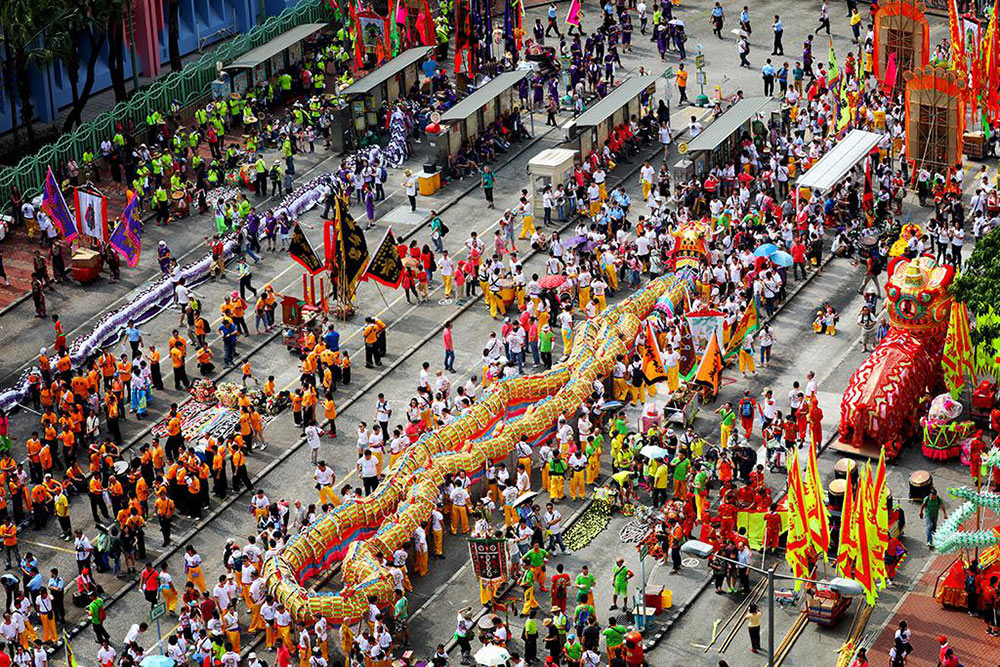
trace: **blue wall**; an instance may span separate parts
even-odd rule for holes
[[[214,43],[238,33],[246,33],[260,21],[280,13],[288,7],[295,4],[298,0],[181,0],[179,25],[180,29],[180,51],[183,56],[207,48]],[[42,71],[32,68],[31,75],[32,96],[36,120],[51,122],[58,117],[59,110],[72,105],[72,95],[68,73],[60,62],[55,62]],[[15,91],[8,90],[0,76],[0,134],[8,133],[12,128],[12,120],[16,103],[12,103],[11,97],[16,97]],[[95,69],[94,94],[108,89],[112,86],[107,65],[107,47],[105,46]],[[162,75],[170,73],[167,40],[167,29],[164,25],[159,36],[159,49],[161,65],[165,68]],[[131,93],[131,61],[127,47],[124,55],[126,84]],[[86,74],[85,66],[81,66],[78,76],[79,85],[82,89]],[[86,41],[81,47],[81,60],[85,63],[89,55]],[[259,14],[263,4],[264,15]]]

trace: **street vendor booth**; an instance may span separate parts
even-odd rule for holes
[[[771,97],[753,97],[741,100],[711,123],[696,137],[688,143],[679,145],[680,152],[693,163],[694,174],[703,175],[715,166],[728,164],[736,154],[741,136],[750,131],[753,121],[774,102]]]
[[[355,131],[360,134],[370,127],[376,125],[376,111],[390,101],[403,98],[414,82],[419,80],[419,74],[421,66],[425,60],[433,55],[435,46],[422,46],[404,51],[342,91],[341,95],[347,99],[350,106]]]
[[[562,148],[550,148],[542,151],[530,160],[528,164],[528,172],[531,176],[532,196],[532,211],[539,212],[543,210],[543,193],[546,187],[551,187],[554,194],[559,185],[571,184],[575,164],[578,159],[578,151]],[[557,211],[553,214],[562,218]]]
[[[436,144],[438,148],[436,159],[437,165],[446,165],[449,159],[456,154],[465,140],[474,139],[482,129],[486,127],[504,113],[509,111],[518,104],[519,97],[517,87],[522,80],[532,75],[532,70],[516,70],[503,73],[486,83],[459,102],[444,112],[440,120],[441,128]]]
[[[259,47],[248,52],[235,61],[224,66],[224,70],[231,77],[231,91],[242,96],[247,90],[266,83],[269,78],[280,73],[288,67],[302,61],[305,47],[323,28],[327,27],[328,23],[309,23],[292,28]]]
[[[877,146],[883,135],[866,131],[854,129],[838,142],[806,171],[797,181],[797,191],[814,192],[826,192],[843,180],[853,168],[863,161]]]
[[[612,90],[609,94],[583,113],[568,127],[569,139],[580,152],[581,156],[588,156],[592,150],[599,149],[615,127],[628,122],[631,115],[640,115],[640,109],[643,102],[648,102],[655,92],[656,83],[658,75],[630,77]]]

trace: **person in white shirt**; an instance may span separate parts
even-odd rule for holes
[[[364,489],[364,495],[366,496],[373,492],[377,487],[378,483],[378,463],[372,454],[371,449],[365,449],[363,456],[358,459],[357,466],[358,473],[362,480]]]
[[[321,444],[322,428],[314,422],[305,428],[305,436],[310,449],[310,461],[312,465],[316,465],[318,460],[318,454]]]

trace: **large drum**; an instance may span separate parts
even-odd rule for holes
[[[829,501],[831,506],[838,511],[842,512],[846,489],[846,480],[842,478],[832,480],[828,488]]]
[[[922,500],[928,496],[933,484],[933,479],[931,474],[925,470],[918,470],[911,474],[909,478],[909,498],[915,500]]]
[[[185,191],[174,191],[171,196],[174,217],[178,219],[187,216],[189,209],[189,203]]]
[[[515,298],[514,282],[510,279],[501,279],[497,282],[500,289],[500,296],[506,306],[510,306],[514,302]]]
[[[858,467],[856,462],[852,459],[844,457],[837,460],[835,464],[834,471],[835,479],[846,479],[848,472],[850,472],[852,483],[856,483],[858,479]]]
[[[92,282],[98,278],[103,265],[103,256],[97,251],[90,248],[80,247],[75,250],[71,258],[71,268],[74,279],[83,284],[87,284]]]

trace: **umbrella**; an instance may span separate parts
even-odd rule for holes
[[[533,498],[539,493],[536,491],[530,491],[520,494],[514,501],[512,505],[516,507],[524,502]]]
[[[566,276],[558,274],[553,274],[551,275],[547,275],[541,278],[539,282],[540,287],[544,289],[555,289],[562,285],[566,280]]]
[[[753,255],[756,257],[768,257],[774,253],[778,251],[778,249],[776,245],[772,243],[765,243],[760,246],[754,251]]]
[[[602,406],[601,411],[603,412],[607,412],[619,409],[622,405],[622,403],[618,401],[609,401]]]
[[[508,660],[510,659],[510,655],[507,650],[499,646],[490,644],[485,646],[478,651],[474,657],[476,664],[485,667],[501,667],[507,664]]]
[[[791,255],[784,251],[776,251],[768,259],[777,266],[784,267],[790,267],[793,263],[793,259]]]
[[[654,445],[646,445],[639,451],[640,455],[648,459],[656,459],[665,458],[670,454],[667,450],[661,447]]]
[[[676,26],[682,27],[686,26],[684,21],[680,19],[674,18],[668,22],[668,24]]]
[[[735,28],[730,30],[731,33],[737,36],[742,37],[746,37],[748,36],[746,32],[742,29],[740,28]]]
[[[174,667],[174,660],[163,655],[148,655],[140,663],[141,667]]]
[[[573,248],[577,246],[582,244],[587,241],[587,237],[583,235],[577,235],[566,240],[563,244],[564,247],[569,248]]]

